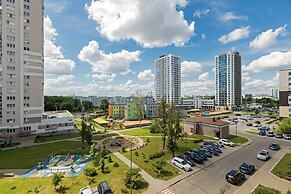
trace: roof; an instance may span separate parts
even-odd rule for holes
[[[107,124],[110,122],[102,118],[95,118],[94,121],[99,124]]]
[[[42,114],[42,115],[46,115],[50,118],[60,118],[73,117],[73,116],[69,111],[65,110],[60,110],[58,111],[47,111]]]
[[[228,125],[230,124],[226,122],[218,119],[212,118],[199,117],[196,117],[192,118],[188,118],[184,120],[187,122],[199,123],[204,124],[214,125],[221,126]]]

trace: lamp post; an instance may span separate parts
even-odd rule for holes
[[[237,147],[237,129],[238,121],[236,121],[236,143],[235,141],[236,145]]]
[[[130,151],[131,153],[130,152],[131,157],[130,166],[131,174],[132,172],[132,137],[130,137],[130,144],[131,146]],[[132,194],[132,184],[131,180],[132,176],[131,178],[132,175],[130,175],[130,194]]]

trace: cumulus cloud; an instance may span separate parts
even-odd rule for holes
[[[236,29],[228,34],[226,35],[221,36],[218,40],[223,44],[225,44],[236,41],[242,39],[249,37],[250,32],[250,28],[251,27],[247,26],[245,27],[244,27]]]
[[[58,34],[56,29],[55,29],[51,20],[47,15],[44,19],[44,59],[45,73],[48,74],[56,74],[60,75],[64,74],[68,75],[72,73],[72,72],[75,67],[75,62],[70,59],[66,59],[63,54],[60,46],[57,46],[55,40]]]
[[[195,11],[193,15],[194,17],[201,18],[204,16],[206,16],[210,11],[210,9],[199,9],[195,10]]]
[[[203,40],[206,39],[206,35],[205,34],[201,34],[201,37]]]
[[[248,18],[247,16],[243,16],[237,15],[233,12],[227,12],[223,14],[220,18],[221,21],[226,22],[237,20],[247,20]]]
[[[129,67],[131,63],[135,62],[140,61],[140,56],[141,52],[139,51],[135,51],[131,52],[126,50],[123,50],[119,52],[113,53],[105,53],[102,49],[101,51],[98,42],[94,41],[90,41],[87,46],[84,46],[81,50],[78,56],[79,59],[84,62],[88,62],[92,67],[92,70],[93,74],[96,73],[102,73],[102,78],[106,78],[105,73],[109,79],[113,78],[112,74],[125,74],[131,71]],[[100,75],[99,75],[95,77],[100,77]]]
[[[112,41],[116,41],[132,39],[144,47],[160,47],[173,44],[177,46],[183,46],[194,34],[194,26],[195,22],[188,23],[185,19],[182,9],[187,5],[188,1],[186,0],[150,0],[152,1],[144,0],[128,0],[118,1],[106,0],[98,1],[92,0],[90,4],[86,4],[85,8],[88,13],[90,19],[97,23],[97,31],[103,36]],[[176,7],[180,7],[179,11]]]
[[[141,72],[139,72],[138,76],[137,76],[139,80],[142,80],[153,81],[155,76],[153,75],[155,74],[153,74],[151,69],[147,69]]]
[[[259,72],[264,71],[278,71],[278,70],[286,67],[290,67],[291,63],[291,51],[286,51],[288,52],[272,52],[269,54],[261,57],[257,59],[252,61],[249,65],[244,68],[244,70],[249,71]]]
[[[202,71],[202,64],[198,62],[194,61],[183,61],[181,64],[181,72],[182,76],[187,76],[193,74],[198,73]]]
[[[62,13],[66,8],[68,3],[67,0],[61,0],[63,1],[57,0],[48,0],[50,1],[45,1],[45,6],[47,10],[57,13]]]
[[[200,75],[199,74],[198,80],[200,81],[204,81],[208,80],[209,76],[209,72],[205,72],[207,73],[204,73]]]
[[[243,85],[242,90],[246,93],[252,93],[256,94],[269,93],[272,88],[277,88],[279,83],[278,74],[276,74],[273,78],[269,80],[257,79],[253,78],[249,76],[243,76],[242,81],[243,82],[242,85]]]
[[[112,73],[114,74],[100,74],[96,73],[96,74],[91,75],[91,79],[92,77],[93,81],[100,82],[111,82],[116,78],[116,74]]]
[[[286,27],[287,29],[287,25],[285,25],[273,30],[274,29],[270,29],[258,35],[257,36],[253,41],[251,41],[249,45],[250,47],[260,49],[269,47],[275,44],[279,36],[282,36],[287,32]]]
[[[181,86],[182,90],[182,95],[198,95],[196,94],[203,95],[214,95],[215,87],[215,81],[213,80],[202,81],[198,80],[199,81],[190,81],[182,82]]]

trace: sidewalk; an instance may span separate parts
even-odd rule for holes
[[[283,148],[285,149],[282,149],[272,156],[272,158],[263,165],[255,174],[248,178],[246,182],[239,188],[233,193],[236,194],[243,194],[250,193],[256,188],[258,184],[279,190],[283,193],[285,193],[289,190],[291,190],[291,183],[288,181],[280,178],[271,173],[271,171],[273,168],[281,159],[285,154],[286,153],[291,153],[291,150],[287,148]]]

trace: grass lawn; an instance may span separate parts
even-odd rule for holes
[[[87,154],[88,152],[88,147],[83,150],[81,149],[82,145],[81,142],[65,141],[61,141],[63,142],[57,142],[38,145],[27,147],[18,148],[0,151],[0,169],[27,169],[32,167],[36,165],[40,162],[46,160],[50,155],[55,154],[68,154],[66,153],[75,154]]]
[[[281,192],[275,189],[263,186],[264,185],[258,185],[252,193],[253,194],[281,194]]]
[[[230,135],[227,139],[232,142],[235,143],[242,144],[248,141],[248,139],[244,137],[234,135]]]
[[[254,130],[250,129],[252,130],[248,130],[245,132],[258,135],[259,131],[260,130]]]
[[[163,150],[166,154],[160,158],[154,159],[149,159],[149,155],[156,152],[161,151],[162,151],[162,138],[160,137],[153,138],[149,138],[150,142],[146,145],[138,150],[138,155],[137,157],[134,150],[133,153],[133,162],[137,164],[138,166],[146,171],[152,176],[156,178],[164,180],[168,180],[179,174],[180,172],[178,169],[171,165],[172,164],[167,163],[166,166],[160,176],[154,169],[153,166],[154,162],[162,158],[163,159],[167,161],[171,159],[172,158],[172,154],[167,150]],[[193,143],[193,140],[185,139],[187,140],[181,140],[178,144],[179,148],[176,152],[177,157],[178,156],[182,154],[186,151],[188,150],[200,146],[197,144]],[[129,160],[130,158],[130,152],[125,152],[127,153],[123,153]],[[147,138],[143,138],[146,143]],[[145,159],[142,154],[142,153],[144,153]]]
[[[284,156],[277,164],[272,170],[271,172],[275,175],[281,178],[291,181],[291,154],[289,153],[285,154]]]
[[[110,133],[106,134],[98,135],[93,135],[92,138],[93,140],[97,140],[97,141],[107,138],[108,137],[115,136],[119,135],[116,133]]]
[[[80,134],[78,133],[69,133],[67,134],[52,135],[50,136],[37,136],[35,140],[34,141],[35,143],[39,143],[52,141],[57,140],[67,139],[69,138],[80,137]]]
[[[192,135],[188,135],[187,138],[193,138],[205,140],[215,140],[215,138],[209,136],[205,136],[200,134],[190,134]]]
[[[121,131],[119,132],[120,134],[134,136],[161,136],[161,134],[153,133],[150,132],[149,127],[145,127],[143,128],[137,128]]]
[[[4,178],[0,179],[0,193],[6,194],[23,193],[33,193],[34,187],[41,186],[40,193],[52,194],[56,193],[52,184],[51,177],[46,178]],[[97,186],[100,181],[105,180],[108,182],[114,193],[122,193],[121,189],[125,187],[123,183],[123,179],[128,169],[128,167],[117,158],[113,154],[111,156],[113,163],[109,163],[106,159],[106,164],[112,172],[105,174],[99,172],[95,179],[95,183],[91,186]],[[72,178],[65,178],[61,183],[66,189],[64,193],[78,193],[82,187],[88,186],[88,180],[86,176],[85,176],[83,172],[80,176],[75,178],[75,180]],[[144,188],[139,190],[133,190],[133,194],[141,193],[147,189],[148,184],[142,179]],[[114,162],[117,162],[119,165],[119,167],[113,167]],[[93,167],[93,164],[91,162],[90,167]]]

